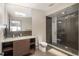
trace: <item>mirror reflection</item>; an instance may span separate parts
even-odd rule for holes
[[[14,4],[6,4],[6,8],[9,22],[9,30],[6,31],[9,31],[7,35],[8,36],[15,36],[13,35],[17,36],[21,34],[24,35],[32,35],[32,16],[31,9],[29,8],[18,5]]]

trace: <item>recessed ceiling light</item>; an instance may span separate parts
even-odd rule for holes
[[[15,15],[25,17],[27,15],[21,12],[15,12]]]

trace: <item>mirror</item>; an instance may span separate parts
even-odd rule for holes
[[[24,7],[19,5],[13,4],[6,4],[6,8],[8,13],[9,21],[9,28],[11,32],[18,31],[32,31],[32,16],[31,9],[29,8]]]
[[[10,37],[24,36],[32,35],[32,15],[31,8],[29,8],[15,4],[6,3],[5,5],[5,9],[8,17],[7,16],[8,22],[8,23],[5,28],[4,31],[4,36],[5,38]]]

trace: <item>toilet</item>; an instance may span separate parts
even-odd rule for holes
[[[39,50],[43,52],[46,52],[47,43],[45,42],[39,42]]]

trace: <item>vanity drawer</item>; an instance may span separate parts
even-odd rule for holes
[[[14,41],[13,44],[13,55],[16,56],[20,56],[25,55],[29,53],[30,43],[30,41],[28,40],[20,40],[18,41]]]

